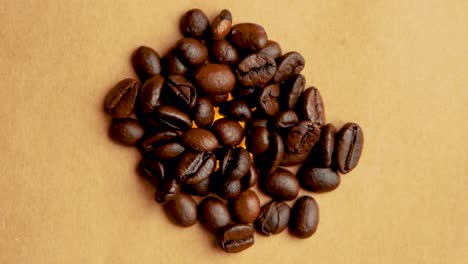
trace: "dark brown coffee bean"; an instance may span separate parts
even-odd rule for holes
[[[301,54],[294,52],[289,52],[285,54],[278,58],[276,62],[277,64],[277,70],[274,77],[274,82],[279,83],[285,80],[294,74],[299,74],[304,67],[305,61]]]
[[[184,132],[181,136],[181,143],[187,147],[197,151],[206,152],[213,151],[219,147],[219,143],[215,135],[211,132],[207,130],[199,128],[190,128]]]
[[[301,121],[290,129],[287,135],[286,143],[287,147],[287,150],[293,153],[301,154],[310,152],[312,148],[318,140],[320,136],[320,129],[319,125],[310,121]]]
[[[215,168],[216,162],[216,158],[212,153],[206,152],[198,152],[188,151],[184,154],[183,154],[176,168],[176,175],[181,182],[187,184],[196,184],[208,178],[213,172]]]
[[[176,44],[176,49],[175,47],[177,57],[181,60],[184,65],[188,66],[192,66],[194,67],[203,64],[207,60],[208,56],[208,51],[205,45],[196,39],[192,38],[181,38]]]
[[[161,105],[161,96],[164,83],[164,78],[160,75],[155,75],[147,80],[144,84],[141,90],[139,98],[139,108],[143,113],[147,114],[151,114],[157,106]]]
[[[230,65],[235,64],[238,62],[239,56],[238,58],[238,53],[234,47],[227,41],[223,39],[222,40],[218,40],[213,42],[211,45],[210,50],[210,54],[215,60],[216,61],[222,64]]]
[[[300,118],[304,120],[309,120],[317,123],[321,125],[325,124],[325,115],[324,104],[322,98],[318,89],[314,87],[310,87],[301,94],[297,107],[297,111]]]
[[[310,152],[300,153],[294,153],[287,151],[285,151],[282,159],[280,165],[283,166],[292,166],[296,165],[301,164],[307,160],[309,156]]]
[[[289,230],[291,234],[297,237],[302,238],[307,238],[311,236],[315,233],[318,226],[319,220],[319,209],[315,199],[309,196],[304,196],[298,199],[297,199],[292,208],[290,213]]]
[[[281,89],[279,100],[281,106],[285,109],[294,109],[298,100],[304,89],[305,85],[305,79],[303,75],[299,74],[294,74],[280,85],[280,91]]]
[[[162,59],[163,71],[166,76],[171,75],[179,75],[183,76],[187,73],[187,68],[177,56],[175,50],[173,50],[170,52]]]
[[[172,105],[177,106],[182,109],[189,111],[194,108],[196,103],[197,97],[197,91],[194,85],[189,81],[183,77],[179,75],[170,75],[166,80],[166,88],[165,92],[166,98],[167,103]]]
[[[278,129],[283,129],[291,127],[297,124],[299,120],[297,114],[292,110],[288,110],[286,111],[281,113],[276,116],[274,122],[274,127]]]
[[[218,239],[221,247],[225,252],[236,253],[244,250],[250,247],[254,244],[254,235],[255,231],[253,227],[249,225],[245,224],[231,224],[224,227],[221,232]]]
[[[162,182],[158,189],[157,187],[154,197],[156,201],[159,203],[165,203],[173,199],[180,193],[180,189],[181,189],[179,184],[174,178],[170,177],[166,177]]]
[[[169,142],[173,142],[179,139],[179,134],[176,130],[170,129],[163,129],[156,132],[150,136],[141,141],[139,145],[139,149],[142,154],[147,154],[156,152],[156,149],[160,146],[164,144]]]
[[[181,130],[186,130],[192,126],[192,122],[190,118],[186,113],[175,107],[167,105],[160,105],[155,110],[155,116],[159,123],[170,128]]]
[[[139,176],[145,179],[150,183],[156,188],[158,188],[163,180],[165,179],[165,168],[163,164],[159,161],[155,159],[146,157],[143,157],[141,161],[139,163],[137,167],[137,171]]]
[[[363,142],[363,133],[361,128],[358,124],[354,123],[346,123],[340,130],[337,134],[336,139],[335,159],[336,165],[338,169],[342,174],[346,174],[355,168],[359,161],[362,152]]]
[[[258,87],[262,86],[266,84],[272,79],[275,74],[276,70],[276,64],[274,59],[269,55],[265,53],[255,53],[244,58],[238,65],[236,71],[239,82],[243,85],[247,87]]]
[[[132,79],[128,78],[123,80],[118,83],[110,90],[105,99],[105,112],[114,118],[121,118],[130,116],[134,112],[135,104],[136,99],[141,85],[139,81]]]
[[[247,148],[251,153],[255,155],[259,155],[264,153],[268,150],[269,144],[269,133],[267,128],[259,126],[257,126],[252,129],[249,134],[246,138],[246,144]]]
[[[269,174],[274,172],[280,164],[284,154],[284,144],[282,140],[280,135],[276,133],[271,133],[269,140],[269,147],[265,154],[261,155],[256,155],[254,160],[255,164],[260,171],[265,174]]]
[[[261,88],[261,90],[258,99],[258,106],[257,106],[259,110],[267,115],[272,116],[276,115],[279,111],[280,108],[278,100],[277,100],[280,94],[280,89],[278,85],[274,84],[270,84]]]
[[[251,165],[251,161],[250,156],[247,150],[241,147],[231,149],[227,149],[220,163],[220,170],[223,177],[228,180],[236,180],[241,178],[246,175],[249,170]]]
[[[136,120],[131,118],[124,118],[120,119],[113,119],[109,130],[109,134],[110,138],[116,142],[124,145],[133,146],[143,137],[144,133],[144,129],[140,123]]]
[[[270,174],[263,177],[260,183],[260,187],[264,193],[276,200],[292,200],[296,198],[298,194],[300,186],[298,181],[295,175],[289,171],[285,169],[281,168],[277,168],[274,172]]]
[[[243,178],[242,176],[241,182],[242,190],[246,190],[256,185],[258,180],[258,172],[254,164],[252,163],[250,168],[246,175]]]
[[[233,98],[239,100],[245,100],[249,108],[255,108],[257,105],[257,91],[256,87],[244,87],[238,82],[236,86],[232,92],[231,93]]]
[[[226,118],[222,118],[217,120],[213,123],[212,127],[218,139],[223,145],[228,146],[233,146],[237,145],[241,142],[244,137],[243,127],[237,122],[233,120]]]
[[[268,119],[267,119],[265,114],[261,113],[258,109],[254,111],[252,111],[252,118],[245,123],[245,131],[248,133],[250,133],[254,128],[258,126],[265,127],[265,128],[268,127]]]
[[[252,223],[258,216],[260,212],[260,201],[257,195],[254,191],[250,190],[246,190],[233,199],[229,201],[230,210],[232,215],[239,221],[245,223]]]
[[[208,95],[207,98],[209,99],[213,106],[218,106],[227,101],[229,97],[229,93],[224,93],[226,94],[214,95]]]
[[[289,205],[283,202],[272,201],[262,207],[260,214],[255,222],[255,226],[257,231],[264,235],[269,236],[272,234],[277,234],[282,232],[288,225],[289,220],[290,216],[290,209]]]
[[[240,180],[234,180],[230,181],[230,180],[225,181],[227,180],[222,181],[221,179],[221,182],[217,184],[217,191],[216,193],[220,198],[228,200],[236,197],[241,193],[242,189],[241,183]]]
[[[153,76],[161,73],[161,69],[160,56],[156,51],[149,47],[141,46],[133,53],[132,60],[133,65],[134,69],[138,76],[141,81],[144,82]]]
[[[329,168],[315,168],[309,165],[304,164],[300,169],[297,175],[301,186],[303,188],[310,191],[319,193],[332,191],[338,187],[340,183],[340,178],[337,172]]]
[[[282,51],[280,46],[277,42],[270,40],[268,40],[267,43],[259,52],[261,52],[269,54],[272,58],[276,59],[282,55]]]
[[[311,154],[310,162],[317,166],[322,167],[329,167],[332,165],[333,157],[333,153],[335,144],[335,140],[336,128],[331,124],[327,124],[323,126],[322,125],[320,139],[315,145],[312,151],[312,156]]]
[[[236,80],[234,75],[230,69],[227,65],[219,64],[206,64],[199,67],[194,74],[196,83],[198,87],[206,94],[211,95],[215,95],[226,94],[232,91],[235,85]]]
[[[153,152],[157,158],[163,161],[170,160],[178,157],[185,152],[185,147],[178,142],[169,142],[164,144],[163,144],[155,148],[155,151]]]
[[[206,229],[215,234],[221,229],[231,223],[231,217],[228,208],[225,203],[221,200],[215,197],[207,197],[199,204],[198,211],[198,217],[201,223]]]
[[[210,23],[208,18],[201,9],[191,9],[185,13],[182,17],[180,21],[180,29],[182,34],[186,37],[201,39],[208,37],[210,30]]]
[[[213,39],[217,40],[221,40],[222,39],[230,32],[232,24],[232,15],[230,11],[225,9],[223,9],[218,16],[216,16],[212,23],[211,31]]]
[[[204,97],[202,97],[198,99],[193,111],[194,113],[194,119],[196,126],[202,128],[206,127],[211,126],[211,125],[214,119],[215,113],[213,105],[210,100]]]
[[[197,205],[194,199],[189,195],[182,193],[178,193],[180,194],[176,196],[164,205],[164,210],[169,219],[175,224],[183,227],[187,227],[192,225],[196,223],[197,219]]]
[[[241,121],[250,119],[251,117],[251,110],[246,101],[244,100],[232,100],[226,102],[221,105],[220,104],[219,113],[237,121]]]
[[[230,41],[237,49],[256,51],[261,49],[266,46],[268,39],[267,34],[262,26],[256,24],[250,23],[242,23],[236,25],[232,27],[230,37]]]
[[[210,178],[208,178],[196,184],[184,184],[182,187],[182,188],[187,194],[194,195],[198,196],[203,197],[207,196],[210,192]]]

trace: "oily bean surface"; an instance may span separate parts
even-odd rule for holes
[[[233,90],[236,82],[235,76],[227,65],[219,64],[213,64],[209,63],[203,65],[198,68],[194,74],[196,83],[198,88],[206,94],[211,95],[216,95],[227,94]]]
[[[213,105],[209,99],[205,97],[200,97],[197,101],[197,102],[194,108],[194,121],[197,126],[198,127],[202,128],[211,126],[212,122],[214,121],[215,113]]]
[[[330,168],[316,168],[306,164],[304,164],[300,169],[297,176],[299,180],[301,187],[305,189],[310,191],[319,193],[332,191],[338,187],[340,183],[340,178],[337,172]]]
[[[199,204],[198,211],[198,217],[201,223],[205,228],[211,232],[216,234],[218,231],[232,222],[231,216],[227,206],[220,198],[212,197],[207,197]]]
[[[216,160],[215,156],[211,153],[207,152],[202,152],[188,151],[183,154],[176,168],[176,175],[181,182],[187,184],[196,184],[208,178],[213,172],[215,168]]]
[[[219,143],[215,135],[210,131],[205,129],[197,128],[190,128],[182,133],[181,138],[181,143],[187,147],[197,151],[206,152],[213,151],[219,147]]]
[[[193,38],[202,39],[208,37],[210,30],[210,22],[208,18],[202,10],[196,8],[188,11],[183,15],[180,21],[180,30],[184,36]]]
[[[211,30],[212,35],[213,39],[217,40],[221,40],[225,38],[229,33],[231,29],[232,23],[232,15],[230,11],[226,9],[223,9],[215,18],[212,23]]]
[[[297,199],[292,208],[290,213],[289,230],[291,234],[299,238],[306,238],[312,236],[315,232],[317,228],[319,221],[319,211],[318,206],[314,198],[308,196],[304,196],[298,199]]]
[[[116,142],[124,145],[133,146],[143,137],[144,133],[144,129],[140,123],[136,120],[131,118],[124,118],[120,119],[113,119],[109,130],[109,134],[110,138]]]
[[[359,161],[362,152],[363,140],[363,133],[361,128],[358,124],[354,123],[346,123],[340,130],[337,134],[336,140],[335,159],[338,170],[342,173],[345,174],[349,172],[355,168]]]
[[[260,201],[257,195],[253,190],[247,190],[242,192],[236,197],[230,201],[230,207],[232,214],[234,218],[241,222],[246,223],[252,223],[258,216],[260,212]]]
[[[242,224],[234,223],[226,226],[222,229],[218,238],[219,243],[221,248],[225,251],[231,253],[236,253],[244,250],[250,247],[254,244],[254,235],[255,231],[253,227],[247,224]]]
[[[132,57],[132,61],[134,69],[138,76],[141,81],[144,82],[153,76],[161,73],[161,67],[160,56],[156,51],[149,47],[145,46],[140,46],[134,53]]]
[[[239,59],[239,56],[237,50],[226,40],[222,39],[213,42],[210,47],[210,55],[218,62],[222,64],[232,65],[237,63]]]
[[[141,85],[139,81],[134,79],[128,78],[123,80],[118,83],[110,90],[105,99],[105,107],[104,105],[105,112],[114,118],[122,118],[130,116],[134,112],[135,104],[139,90]]]
[[[241,125],[237,122],[233,120],[226,118],[222,118],[215,121],[212,126],[213,130],[217,136],[219,141],[226,146],[233,146],[237,145],[241,142],[244,137],[244,131]]]
[[[208,56],[208,51],[205,45],[201,42],[196,39],[192,38],[181,38],[176,44],[176,50],[177,56],[185,65],[194,67],[203,64],[207,60]]]
[[[280,233],[287,228],[290,216],[290,208],[288,204],[284,202],[272,201],[262,207],[259,215],[255,223],[256,230],[260,233],[264,235],[269,236],[272,234],[276,234]]]
[[[145,82],[141,89],[139,97],[139,110],[146,114],[150,114],[154,111],[157,106],[161,105],[161,96],[163,88],[164,82],[164,77],[158,74],[152,77]]]
[[[260,187],[265,193],[274,199],[279,201],[286,200],[292,200],[296,198],[298,194],[300,186],[298,181],[295,175],[289,171],[285,169],[281,168],[277,168],[274,172],[268,175],[264,176],[261,182]]]
[[[187,227],[195,224],[197,220],[197,205],[194,199],[189,195],[183,193],[179,193],[179,194],[169,201],[163,206],[165,212],[169,219],[175,224],[183,227]]]
[[[294,74],[299,74],[302,70],[304,67],[305,61],[301,54],[297,52],[288,52],[277,59],[277,70],[274,77],[274,82],[279,83],[285,80],[289,77]]]
[[[246,87],[260,87],[268,83],[272,79],[276,72],[277,67],[274,59],[269,55],[265,53],[256,53],[250,55],[245,58],[237,65],[237,69],[236,71],[239,82]]]
[[[181,109],[188,111],[194,108],[197,100],[197,91],[194,85],[189,81],[183,77],[179,75],[170,75],[166,80],[166,88],[165,92],[166,98],[167,103],[172,105],[177,106]]]
[[[186,130],[192,126],[192,121],[190,117],[186,113],[179,109],[173,106],[165,105],[160,105],[155,110],[155,116],[160,124],[166,126],[170,128],[181,130]]]
[[[325,125],[325,115],[324,104],[322,98],[318,89],[314,87],[310,87],[303,92],[296,107],[297,107],[297,111],[301,119],[305,120],[309,120],[316,123],[320,125]]]

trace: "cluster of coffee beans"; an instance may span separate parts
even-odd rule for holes
[[[306,63],[299,52],[282,53],[280,46],[277,42],[269,40],[263,26],[251,23],[232,25],[232,15],[225,9],[211,22],[200,9],[191,9],[182,16],[180,25],[183,36],[168,54],[161,59],[157,52],[148,47],[140,47],[133,53],[132,62],[139,79],[123,79],[108,94],[105,101],[105,110],[112,118],[110,137],[121,144],[137,146],[143,157],[138,166],[139,174],[150,182],[156,189],[155,200],[163,204],[165,212],[174,223],[181,226],[191,226],[198,221],[217,237],[221,248],[228,252],[239,252],[253,245],[255,231],[267,235],[280,233],[288,227],[292,235],[302,238],[310,237],[316,230],[319,219],[318,205],[312,196],[303,196],[296,200],[291,208],[286,202],[297,198],[300,187],[313,192],[326,192],[336,189],[340,182],[339,172],[344,174],[356,167],[362,151],[363,133],[358,124],[348,122],[338,132],[334,126],[325,122],[324,104],[318,89],[313,86],[305,90],[305,78],[300,73]],[[273,199],[262,206],[256,192],[250,189],[257,184],[260,190]],[[282,167],[302,164],[297,175]],[[205,197],[198,205],[193,196]],[[216,110],[224,117],[216,119]]]

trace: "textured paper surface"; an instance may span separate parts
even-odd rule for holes
[[[466,134],[468,111],[468,38],[466,34],[468,6],[467,1],[334,1],[77,1],[14,1],[2,0],[0,7],[0,263],[343,263],[465,263],[468,259],[468,147]],[[130,63],[130,54],[138,45],[149,45],[164,54],[180,36],[177,24],[181,14],[191,7],[200,7],[212,18],[223,8],[231,9],[235,22],[253,21],[263,25],[271,38],[280,42],[284,51],[298,50],[306,59],[305,74],[308,85],[315,85],[321,90],[326,106],[327,120],[339,126],[348,120],[361,124],[365,134],[365,148],[360,164],[353,172],[342,177],[342,184],[335,192],[313,196],[319,201],[321,219],[317,233],[306,241],[292,238],[287,232],[268,238],[257,235],[255,246],[237,255],[225,254],[214,246],[213,239],[198,225],[185,229],[174,226],[166,219],[160,206],[153,201],[150,189],[136,176],[135,169],[139,157],[136,150],[115,145],[107,137],[109,121],[102,111],[104,95],[120,79],[135,76]]]

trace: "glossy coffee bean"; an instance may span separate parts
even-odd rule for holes
[[[167,55],[163,57],[161,62],[163,67],[163,72],[165,76],[172,75],[178,75],[185,76],[186,73],[188,69],[187,68],[177,56],[175,50],[170,51]]]
[[[291,210],[289,224],[289,230],[291,234],[299,238],[307,238],[313,235],[317,228],[319,221],[319,211],[318,206],[314,198],[308,196],[304,196],[296,200]]]
[[[271,133],[269,140],[269,147],[265,154],[261,155],[255,155],[254,162],[257,167],[262,173],[267,174],[273,173],[277,169],[280,164],[284,154],[284,144],[282,139],[280,135],[276,133]]]
[[[226,94],[214,95],[207,95],[208,100],[209,99],[213,106],[219,106],[223,103],[227,101],[229,97],[229,93],[224,93]]]
[[[279,101],[278,103],[278,98],[280,94],[280,89],[278,85],[276,84],[270,84],[261,88],[258,98],[258,103],[257,108],[262,112],[269,116],[273,116],[277,114],[279,112],[280,108]]]
[[[139,81],[132,79],[128,78],[123,80],[118,83],[110,90],[105,99],[105,107],[104,105],[105,112],[114,118],[120,118],[127,117],[133,113],[134,111],[136,99],[141,85]]]
[[[258,216],[260,212],[260,201],[257,195],[254,191],[250,190],[245,191],[241,192],[238,196],[233,199],[229,201],[230,211],[234,218],[239,221],[245,223],[253,223]]]
[[[315,145],[312,151],[312,155],[309,161],[317,166],[326,168],[332,166],[333,157],[333,153],[335,145],[335,140],[336,128],[331,124],[327,124],[321,127],[321,134],[319,140]]]
[[[208,130],[203,129],[199,128],[191,128],[182,133],[181,138],[181,143],[185,146],[194,150],[204,152],[208,152],[213,151],[219,147],[219,143],[216,137],[213,133]]]
[[[263,177],[260,183],[260,187],[264,193],[276,200],[292,200],[296,198],[298,194],[300,186],[298,181],[295,175],[289,171],[285,169],[281,168],[277,168],[274,172]]]
[[[177,56],[183,64],[190,67],[190,66],[194,67],[203,64],[207,60],[208,56],[208,51],[204,44],[196,39],[192,38],[182,38],[176,43],[175,50]]]
[[[269,55],[265,53],[255,53],[244,58],[238,65],[236,71],[237,77],[240,83],[246,87],[258,87],[262,86],[266,84],[272,79],[276,72],[277,67],[274,59]]]
[[[258,180],[258,173],[257,169],[253,163],[252,163],[250,168],[246,175],[241,178],[241,186],[243,191],[248,189],[256,185]]]
[[[236,86],[232,92],[231,93],[233,98],[239,100],[245,100],[247,104],[250,108],[255,108],[257,103],[256,96],[257,98],[257,91],[256,87],[245,87],[243,86],[238,82]]]
[[[227,41],[223,39],[222,40],[218,40],[213,42],[210,47],[210,54],[214,59],[216,61],[219,63],[229,65],[235,64],[237,63],[239,58],[237,50]]]
[[[159,203],[165,203],[173,199],[180,193],[180,189],[181,189],[179,184],[174,178],[170,177],[166,177],[162,182],[160,186],[157,188],[154,196],[156,201]]]
[[[299,119],[295,111],[291,110],[287,110],[276,115],[273,123],[274,127],[278,129],[285,129],[293,126],[297,124],[299,120]]]
[[[242,126],[237,122],[233,120],[226,118],[222,118],[217,120],[213,123],[212,127],[218,139],[223,145],[228,146],[233,146],[237,145],[241,142],[244,137],[244,132]]]
[[[186,130],[192,126],[192,122],[190,118],[186,113],[179,109],[173,106],[165,105],[160,105],[155,110],[155,116],[159,123],[170,128],[181,130]]]
[[[231,224],[226,226],[222,229],[218,238],[220,246],[224,251],[231,253],[236,253],[244,250],[250,247],[254,244],[254,235],[255,231],[253,227],[249,225],[245,224]]]
[[[194,74],[197,87],[203,91],[203,93],[210,95],[214,95],[227,94],[233,90],[236,82],[235,77],[231,70],[227,65],[219,64],[206,64],[199,67]]]
[[[319,125],[310,121],[301,121],[296,125],[290,128],[289,133],[288,131],[286,142],[287,150],[293,153],[301,154],[310,152],[312,148],[318,140],[320,136],[320,129]]]
[[[276,41],[268,40],[267,43],[259,52],[267,53],[268,54],[274,59],[276,59],[282,55],[282,51],[280,46]]]
[[[225,203],[221,200],[215,197],[207,197],[199,204],[198,209],[198,217],[200,222],[206,229],[215,234],[220,230],[232,222],[230,213]]]
[[[184,184],[182,187],[183,191],[184,191],[188,194],[203,197],[207,196],[210,192],[210,178],[208,178],[196,184]]]
[[[267,119],[265,114],[261,113],[258,109],[253,111],[252,112],[252,118],[245,123],[245,131],[248,133],[250,133],[254,128],[258,126],[265,127],[265,128],[268,127],[268,119]]]
[[[242,188],[240,180],[220,180],[222,181],[217,184],[217,190],[216,194],[221,198],[227,200],[237,197],[241,192]]]
[[[280,89],[281,91],[279,99],[281,105],[283,109],[294,109],[299,98],[303,91],[305,86],[305,79],[303,75],[299,74],[295,74],[288,78],[287,80],[280,84]]]
[[[285,151],[282,159],[280,165],[283,166],[292,166],[296,165],[301,164],[307,160],[309,156],[310,153],[309,152],[303,153],[294,153],[287,151]]]
[[[280,233],[287,228],[290,216],[290,209],[289,205],[284,202],[271,201],[262,207],[259,215],[255,223],[256,230],[260,233],[264,235],[269,236],[272,234],[276,234]]]
[[[156,147],[153,153],[157,158],[163,161],[170,160],[178,157],[183,154],[186,149],[185,148],[185,147],[178,142],[167,142],[169,143],[162,144]]]
[[[332,191],[338,187],[340,183],[340,178],[337,172],[329,168],[316,168],[306,164],[304,164],[300,169],[297,175],[301,186],[303,188],[310,191],[319,193]]]
[[[182,17],[180,21],[180,29],[182,34],[186,37],[201,39],[208,37],[210,30],[210,23],[208,18],[202,10],[198,9],[191,9],[185,13]]]
[[[153,76],[161,73],[161,67],[160,56],[156,51],[149,47],[141,46],[133,53],[132,60],[133,65],[134,69],[138,76],[141,81],[144,82]]]
[[[299,74],[304,67],[305,61],[301,54],[297,52],[288,52],[280,57],[276,60],[277,70],[273,79],[275,83],[279,83],[285,80],[294,74]]]
[[[145,179],[150,183],[156,188],[158,188],[163,180],[165,179],[166,174],[164,165],[159,160],[151,158],[145,157],[143,157],[141,161],[139,163],[137,167],[137,171],[139,176]]]
[[[161,96],[163,88],[164,83],[164,79],[165,78],[158,74],[152,77],[145,82],[141,90],[139,97],[139,110],[146,114],[151,114],[157,106],[161,105]]]
[[[346,123],[340,130],[336,135],[335,158],[336,166],[341,173],[345,174],[349,172],[355,168],[359,161],[362,152],[363,142],[363,133],[361,128],[358,124],[354,123]]]
[[[113,119],[109,131],[109,135],[112,140],[123,145],[133,146],[143,137],[144,133],[144,129],[140,123],[136,120],[131,118],[123,118],[121,119]]]
[[[249,170],[251,165],[251,161],[250,156],[247,150],[241,147],[231,149],[227,149],[220,163],[220,169],[222,176],[228,180],[236,180],[241,178],[246,175]]]
[[[314,87],[310,87],[301,94],[299,101],[296,106],[299,117],[304,120],[309,120],[317,123],[321,125],[325,124],[325,115],[324,104],[322,98],[318,89]]]
[[[246,139],[246,144],[247,148],[251,153],[255,155],[259,155],[264,153],[268,150],[269,144],[269,132],[267,128],[259,126],[257,126],[252,129]]]
[[[209,99],[204,97],[199,97],[193,111],[194,115],[193,116],[194,121],[197,126],[197,127],[202,128],[206,127],[211,126],[212,123],[214,119],[215,113],[213,105]]]
[[[247,120],[251,118],[251,110],[246,101],[244,100],[233,100],[225,102],[221,106],[220,104],[219,113],[228,117],[234,120],[239,121]]]
[[[187,111],[189,111],[194,108],[197,100],[197,91],[194,85],[189,81],[183,77],[179,75],[170,75],[166,80],[165,98],[167,103],[178,107]]]
[[[163,129],[154,133],[150,136],[144,138],[140,143],[138,148],[142,154],[147,154],[156,152],[156,149],[160,146],[166,143],[170,142],[174,142],[178,140],[179,138],[179,134],[176,130],[170,129]]]
[[[197,184],[210,177],[213,172],[215,168],[216,160],[215,156],[211,153],[207,152],[200,152],[188,151],[183,154],[176,168],[176,175],[180,182],[187,184]]]
[[[261,49],[266,46],[268,39],[267,34],[262,26],[252,23],[242,23],[236,25],[232,27],[230,36],[229,40],[236,48],[244,50],[256,51]]]
[[[192,225],[196,223],[197,219],[197,205],[194,199],[189,195],[182,193],[180,193],[172,199],[163,206],[165,212],[169,219],[175,224],[183,227],[187,227]]]
[[[231,29],[232,23],[232,15],[230,11],[225,9],[223,9],[215,18],[212,23],[211,30],[212,35],[213,39],[218,40],[224,39],[229,33]]]

